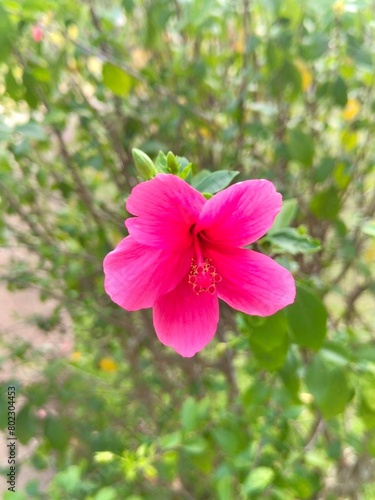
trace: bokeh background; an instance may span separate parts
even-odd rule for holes
[[[375,2],[371,0],[95,0],[0,0],[0,228],[2,292],[1,299],[1,364],[0,427],[7,431],[7,385],[17,386],[17,435],[20,445],[17,493],[5,493],[3,499],[103,500],[230,499],[375,499],[375,331],[374,327],[375,259],[375,81]],[[284,196],[284,208],[271,231],[253,247],[273,257],[293,272],[299,285],[296,303],[271,318],[252,318],[222,305],[219,331],[209,346],[192,359],[184,359],[156,341],[150,310],[128,313],[111,303],[103,289],[102,259],[125,235],[125,199],[141,179],[133,164],[131,148],[140,148],[162,165],[169,150],[193,163],[192,184],[208,191],[224,187],[233,179],[268,178]]]

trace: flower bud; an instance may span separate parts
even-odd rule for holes
[[[171,173],[176,174],[179,172],[179,165],[174,154],[170,151],[169,151],[167,155],[167,164],[168,168]]]
[[[136,169],[142,177],[148,180],[153,178],[156,176],[157,172],[154,164],[150,157],[145,153],[137,148],[133,148],[132,153]]]

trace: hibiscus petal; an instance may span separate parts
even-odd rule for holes
[[[158,174],[154,179],[141,183],[134,188],[126,203],[127,211],[139,217],[127,219],[125,224],[133,238],[140,243],[161,248],[185,248],[191,244],[192,240],[190,229],[196,221],[201,210],[206,201],[203,195],[177,176],[168,174]]]
[[[223,280],[216,285],[218,296],[232,307],[243,312],[251,315],[266,316],[271,315],[288,305],[294,302],[296,292],[294,279],[290,272],[269,257],[251,250],[233,248],[217,249],[211,248],[206,250],[206,254],[212,259],[212,263]]]
[[[129,311],[152,307],[159,297],[173,289],[189,271],[193,251],[192,248],[177,253],[173,253],[140,244],[130,236],[122,240],[113,251],[108,254],[104,260],[105,281],[104,286],[107,293],[115,303]]]
[[[159,340],[165,345],[172,347],[176,352],[185,357],[191,357],[199,351],[211,341],[216,331],[219,318],[219,310],[217,294],[211,295],[205,291],[197,296],[188,282],[187,275],[174,290],[158,299],[153,309],[154,326]]]
[[[231,246],[243,246],[254,242],[266,233],[271,227],[276,216],[281,209],[282,198],[272,183],[266,180],[250,180],[235,184],[215,195],[205,204],[201,212],[195,231],[200,233],[203,238],[213,243],[225,244],[229,241]]]

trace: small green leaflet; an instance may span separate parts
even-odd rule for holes
[[[232,181],[239,173],[238,171],[221,170],[214,172],[210,173],[207,170],[203,170],[192,179],[192,185],[199,191],[203,193],[207,193],[214,194],[227,187]]]

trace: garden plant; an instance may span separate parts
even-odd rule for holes
[[[1,378],[0,429],[7,429],[7,387],[14,386],[17,392],[16,433],[20,445],[38,441],[28,464],[36,471],[51,468],[54,478],[46,485],[33,478],[24,488],[6,492],[4,499],[100,500],[375,499],[375,64],[375,3],[369,0],[16,0],[0,0],[0,239],[2,247],[15,250],[0,276],[10,291],[34,288],[53,311],[31,319],[47,336],[60,329],[66,317],[74,340],[70,350],[50,356],[31,342],[18,341],[11,330],[1,331],[2,363],[10,358],[38,373],[29,383],[13,373]],[[20,479],[24,465],[19,463],[17,474]]]

